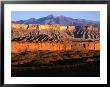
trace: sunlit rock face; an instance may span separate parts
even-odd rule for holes
[[[45,52],[45,50],[54,51],[61,51],[76,50],[100,50],[100,43],[98,42],[85,42],[79,43],[81,42],[69,43],[51,43],[47,42],[41,43],[30,43],[26,42],[24,43],[12,42],[11,47],[12,51],[11,49],[12,53],[18,53],[28,51],[32,51],[32,52],[40,50],[44,50]]]
[[[41,41],[60,41],[71,40],[71,41],[75,38],[91,39],[98,39],[100,38],[99,29],[98,27],[92,26],[65,26],[57,24],[47,25],[46,23],[46,25],[30,24],[16,24],[12,23],[11,30],[12,28],[11,33],[12,31],[11,35],[12,33],[11,37],[12,35],[12,41],[32,41],[36,42]]]

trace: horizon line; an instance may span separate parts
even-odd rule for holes
[[[58,17],[62,16],[67,17],[74,19],[84,20],[93,21],[100,22],[100,20],[95,20],[84,18],[75,18],[63,15],[58,15],[58,16],[51,14],[49,15],[37,18],[36,17],[32,17],[25,19],[23,19],[24,20],[33,19],[31,18],[37,19],[50,16]],[[18,21],[22,20],[22,19],[18,20],[10,20],[12,21],[16,21],[14,22]]]

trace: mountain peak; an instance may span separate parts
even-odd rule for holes
[[[48,16],[37,19],[35,18],[31,18],[27,20],[17,21],[15,22],[17,23],[24,24],[22,23],[27,24],[56,24],[65,25],[78,26],[85,26],[90,25],[99,26],[100,24],[100,22],[90,21],[89,21],[85,19],[74,19],[70,17],[67,17],[63,15],[55,16],[52,14],[48,15]]]
[[[48,18],[53,18],[55,16],[51,14],[46,17]]]
[[[29,18],[31,19],[27,19],[30,20],[36,20],[36,18]]]

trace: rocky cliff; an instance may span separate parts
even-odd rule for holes
[[[12,35],[11,40],[14,41],[23,41],[27,42],[25,41],[34,42],[38,42],[53,41],[73,41],[75,39],[80,39],[78,38],[85,40],[89,39],[93,40],[97,40],[95,39],[99,40],[100,37],[99,28],[94,26],[65,26],[57,24],[46,25],[32,24],[20,24],[12,23],[11,28],[12,29],[11,32],[11,37]]]
[[[78,51],[79,49],[79,51],[90,50],[100,50],[100,43],[98,42],[81,42],[67,43],[54,43],[56,42],[52,43],[47,42],[39,43],[34,43],[24,42],[26,43],[22,42],[24,43],[19,42],[21,43],[16,42],[12,42],[11,47],[11,52],[13,53],[17,53],[29,51],[35,52],[36,51],[41,50],[46,51],[44,50],[57,51],[65,51],[72,50],[76,51],[74,50]]]

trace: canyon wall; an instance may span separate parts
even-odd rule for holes
[[[58,24],[46,25],[30,24],[16,24],[12,23],[11,28],[12,29],[11,32],[12,32],[11,35],[12,41],[29,41],[29,40],[38,42],[39,40],[44,41],[67,41],[67,40],[71,41],[75,38],[91,39],[95,39],[93,40],[98,39],[98,41],[100,37],[99,28],[94,26],[63,26]],[[50,39],[45,39],[48,38]]]
[[[32,51],[32,52],[40,50],[44,50],[45,52],[45,50],[56,51],[61,51],[76,50],[100,50],[100,43],[98,42],[85,42],[79,43],[81,42],[69,43],[47,43],[49,42],[41,43],[26,43],[28,42],[24,43],[12,42],[11,47],[12,50],[10,51],[13,53],[18,53],[28,51]]]
[[[100,29],[98,27],[92,26],[65,26],[57,24],[53,24],[49,25],[47,24],[43,25],[37,24],[20,24],[12,23],[11,26],[12,29],[34,29],[41,30],[46,29],[47,30],[51,29],[56,30],[78,30],[76,29],[86,30],[99,32]]]
[[[65,26],[57,24],[47,25],[48,24],[43,25],[35,24],[18,24],[12,23],[11,26],[12,29],[32,29],[43,30],[43,29],[47,30],[51,29],[56,30],[60,29],[58,30],[66,30],[66,29],[70,30],[74,30],[75,28],[75,26]]]

